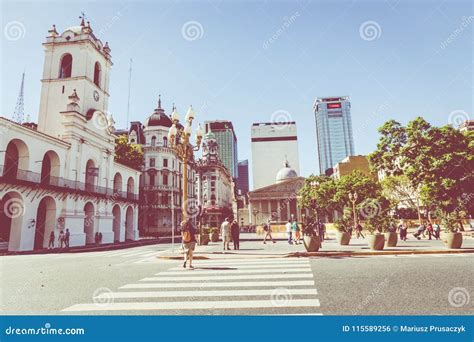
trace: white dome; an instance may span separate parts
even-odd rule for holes
[[[64,31],[64,32],[68,31],[72,31],[73,33],[78,34],[78,35],[82,33],[82,29],[83,27],[79,25],[77,26],[72,26],[68,28],[65,30]]]
[[[276,178],[276,183],[280,183],[280,182],[288,180],[288,179],[297,178],[298,176],[297,172],[292,168],[290,166],[287,160],[286,162],[285,160],[284,167],[278,171]]]

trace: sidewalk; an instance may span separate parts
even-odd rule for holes
[[[45,249],[29,251],[20,251],[10,252],[4,251],[0,252],[0,256],[9,255],[21,255],[34,254],[71,253],[77,253],[115,250],[149,245],[171,243],[171,237],[162,237],[160,238],[142,238],[136,241],[127,241],[125,242],[96,245],[80,246],[67,248],[63,248]],[[175,240],[176,243],[181,244],[181,237],[176,235]]]
[[[206,246],[197,246],[194,254],[196,259],[211,259],[234,258],[238,257],[243,258],[302,257],[315,256],[337,257],[358,256],[387,255],[422,254],[474,253],[474,239],[470,238],[464,238],[462,248],[460,249],[450,249],[446,248],[441,240],[430,240],[426,239],[418,240],[411,236],[408,241],[398,241],[397,247],[390,247],[380,251],[373,251],[368,246],[367,239],[357,239],[353,237],[348,246],[343,246],[339,245],[336,239],[335,232],[329,232],[328,239],[322,243],[322,248],[317,252],[308,253],[302,243],[298,245],[291,245],[283,238],[283,234],[278,234],[275,239],[276,243],[269,241],[263,245],[263,237],[253,233],[245,233],[241,234],[240,250],[236,251],[232,249],[224,254],[222,248],[222,242],[212,243]],[[182,254],[177,253],[160,256],[160,258],[167,259],[173,259],[182,258]],[[233,248],[232,241],[229,245]]]

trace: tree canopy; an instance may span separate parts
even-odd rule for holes
[[[136,144],[129,144],[127,136],[123,135],[116,138],[115,153],[115,162],[128,166],[137,170],[141,170],[144,162],[144,157],[143,152],[140,145]]]

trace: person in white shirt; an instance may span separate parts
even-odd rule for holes
[[[288,221],[285,226],[286,228],[286,232],[288,236],[288,243],[291,244],[292,244],[292,225],[291,220],[288,220]]]
[[[223,242],[223,248],[225,254],[225,250],[229,250],[230,249],[231,231],[230,227],[229,218],[225,218],[224,222],[221,225],[221,234]]]

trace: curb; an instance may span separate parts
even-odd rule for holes
[[[474,249],[466,249],[464,250],[425,250],[393,251],[378,251],[356,252],[337,251],[319,252],[298,252],[282,254],[253,255],[253,258],[263,259],[276,258],[292,258],[311,257],[315,256],[320,257],[347,257],[368,256],[391,255],[411,255],[418,254],[422,255],[437,254],[470,254],[474,253]],[[182,255],[178,256],[170,255],[165,256],[157,256],[158,259],[173,260],[179,260],[184,259]],[[206,256],[202,256],[194,255],[193,260],[229,259],[227,258],[213,258]],[[231,253],[224,254],[230,256],[235,256],[237,255],[241,257],[240,259],[244,259],[245,254]],[[224,255],[220,253],[217,255]],[[215,252],[210,254],[216,254]]]
[[[0,253],[0,256],[11,256],[24,255],[47,254],[58,254],[77,253],[92,252],[105,251],[109,251],[151,245],[163,243],[168,243],[166,242],[172,238],[164,237],[163,238],[151,239],[145,239],[131,242],[115,244],[106,244],[98,246],[84,247],[74,247],[61,249],[57,248],[51,250],[47,249],[43,249],[38,251],[26,251],[8,252]],[[178,242],[180,240],[176,239]]]

